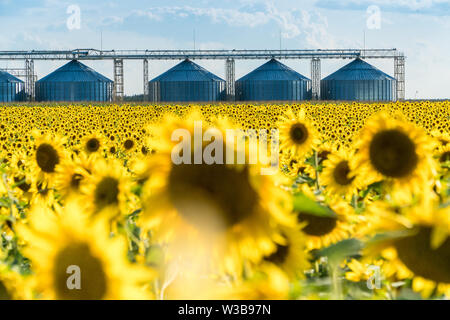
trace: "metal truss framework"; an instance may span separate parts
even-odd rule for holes
[[[312,100],[320,100],[320,91],[321,71],[321,62],[320,58],[313,58],[311,61],[311,88]]]
[[[225,72],[227,79],[227,97],[234,97],[234,60],[264,60],[273,58],[280,59],[311,59],[311,73],[313,98],[320,99],[320,64],[322,59],[353,59],[359,57],[367,59],[394,59],[394,73],[397,80],[397,90],[396,95],[398,100],[403,100],[405,96],[405,56],[395,48],[393,49],[328,49],[306,50],[183,50],[111,50],[81,49],[52,51],[48,50],[16,51],[0,51],[0,60],[21,60],[26,61],[27,66],[35,60],[114,60],[114,99],[120,101],[123,97],[123,60],[144,60],[144,83],[148,76],[148,60],[162,60],[205,59],[225,60]],[[148,89],[148,85],[144,84],[144,95]]]
[[[231,58],[230,58],[225,61],[226,74],[226,100],[229,101],[234,101],[235,99],[235,60]]]

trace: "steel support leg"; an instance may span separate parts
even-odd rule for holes
[[[123,101],[124,92],[124,88],[123,59],[114,59],[114,87],[113,91],[114,101],[118,102]]]
[[[25,88],[25,92],[27,97],[29,101],[34,101],[35,99],[35,86],[34,65],[34,60],[30,59],[26,59],[25,64],[26,62],[25,69],[26,77]]]
[[[149,60],[145,59],[143,61],[143,82],[144,88],[143,101],[148,101],[149,99],[149,76],[148,61]]]
[[[401,55],[394,57],[394,74],[396,81],[396,96],[394,100],[398,100],[400,101],[405,100],[405,56]]]

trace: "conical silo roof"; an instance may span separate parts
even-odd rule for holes
[[[150,81],[153,82],[158,82],[181,81],[224,81],[224,80],[210,72],[205,69],[197,64],[193,62],[188,59],[186,59],[170,69],[159,76]]]
[[[73,60],[38,81],[39,82],[99,82],[114,82],[91,68],[80,62],[76,60]]]
[[[395,80],[394,78],[385,73],[373,66],[359,58],[358,58],[353,61],[327,77],[322,80],[326,81],[331,80],[336,80],[340,81],[347,80]]]
[[[308,81],[309,79],[285,65],[275,59],[272,59],[267,62],[259,67],[238,80],[239,81],[262,81],[267,80],[292,81],[296,81],[301,80]]]
[[[0,70],[0,83],[23,83],[23,81],[10,74],[7,72]]]

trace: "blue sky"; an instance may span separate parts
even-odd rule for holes
[[[193,49],[193,34],[195,29],[197,49],[279,49],[281,43],[283,49],[336,48],[363,48],[365,31],[367,48],[397,48],[406,54],[406,94],[407,98],[450,98],[450,0],[318,0],[304,1],[282,0],[220,0],[176,1],[144,0],[112,1],[0,0],[0,50],[100,48],[103,33],[103,49]],[[125,61],[125,94],[141,93],[143,89],[142,63],[138,61]],[[81,10],[81,28],[77,30],[68,30],[66,23],[69,16],[66,9],[71,5],[78,5]],[[154,77],[175,65],[174,61],[150,61],[150,78]],[[377,6],[380,10],[381,21],[379,29],[369,29],[366,21],[371,18],[366,10],[371,6]],[[35,66],[39,79],[64,63],[36,61]],[[243,76],[264,61],[237,61],[236,66],[237,77]],[[112,61],[87,62],[87,64],[112,79]],[[224,61],[196,61],[219,76],[224,77]],[[309,60],[289,60],[283,62],[309,77]],[[326,76],[349,61],[329,60],[322,63],[322,75]],[[393,61],[374,60],[370,62],[389,74],[393,75]],[[0,62],[0,68],[19,66],[17,62]]]

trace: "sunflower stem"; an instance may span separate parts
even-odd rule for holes
[[[342,289],[341,282],[339,278],[338,266],[334,264],[331,267],[332,278],[333,294],[335,300],[343,300],[343,294]]]
[[[7,180],[7,176],[6,173],[3,173],[2,176],[2,181],[7,191],[8,197],[10,201],[9,205],[10,213],[10,218],[13,223],[14,221],[15,223],[16,219],[14,215],[13,207],[18,201],[14,196],[12,191],[9,187]]]
[[[316,178],[316,190],[317,192],[320,191],[319,173],[318,168],[319,167],[318,154],[316,150],[314,150],[314,166]]]

